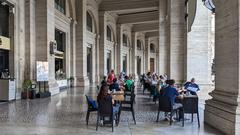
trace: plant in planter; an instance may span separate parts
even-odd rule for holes
[[[23,90],[21,94],[21,98],[24,99],[34,99],[36,96],[36,90],[35,92],[36,86],[36,82],[31,80],[24,80],[22,88],[23,88]]]
[[[68,81],[70,82],[70,87],[73,87],[74,83],[74,77],[72,75],[69,79],[68,77]]]
[[[31,84],[30,95],[29,94],[30,98],[29,96],[30,99],[35,99],[36,97],[36,88],[37,84],[36,81],[31,80]]]
[[[30,87],[31,89],[32,84],[31,80],[24,80],[22,87],[23,91],[22,89],[21,95],[21,98],[24,99],[28,99],[30,94],[29,93]]]

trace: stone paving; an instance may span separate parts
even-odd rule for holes
[[[157,114],[157,108],[158,104],[153,103],[147,94],[143,95],[139,89],[136,100],[135,108],[135,112],[137,124],[135,126],[133,123],[132,116],[130,112],[123,112],[121,116],[121,120],[119,126],[115,127],[115,131],[113,134],[110,127],[100,127],[99,131],[95,131],[96,117],[96,113],[93,113],[90,115],[89,126],[86,126],[85,121],[87,106],[85,98],[85,93],[91,97],[96,98],[96,88],[92,87],[84,88],[79,87],[75,88],[69,89],[57,95],[50,98],[30,100],[21,100],[15,101],[8,103],[4,103],[0,104],[0,135],[71,135],[108,134],[137,135],[141,135],[170,134],[168,135],[177,134],[201,135],[208,134],[220,134],[213,129],[203,124],[203,105],[200,105],[201,128],[198,128],[197,123],[197,119],[194,119],[194,122],[186,121],[185,123],[185,127],[181,127],[181,123],[176,122],[171,126],[169,126],[169,122],[165,121],[156,122]],[[162,114],[161,117],[163,119]]]

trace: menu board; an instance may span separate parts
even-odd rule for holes
[[[9,80],[9,91],[8,100],[13,100],[17,98],[15,98],[16,92],[16,85],[14,80]]]
[[[37,81],[39,82],[44,81],[48,81],[49,79],[49,71],[48,62],[41,61],[37,61]]]
[[[1,36],[0,37],[0,49],[9,50],[10,50],[10,38],[5,37]]]

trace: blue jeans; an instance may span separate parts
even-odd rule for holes
[[[113,114],[115,114],[119,112],[120,104],[115,104],[117,105],[113,106]]]

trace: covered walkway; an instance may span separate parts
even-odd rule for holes
[[[87,105],[84,94],[89,95],[94,98],[96,97],[96,87],[92,86],[90,87],[77,87],[70,89],[50,98],[31,100],[22,100],[6,103],[0,105],[0,127],[1,135],[37,135],[41,134],[48,135],[85,135],[89,134],[94,135],[118,134],[127,135],[145,135],[149,134],[153,135],[157,135],[161,134],[166,135],[183,135],[208,135],[215,134],[219,135],[221,134],[208,126],[203,124],[203,115],[204,105],[200,103],[200,109],[201,128],[198,128],[197,119],[194,119],[194,122],[188,121],[185,122],[185,127],[181,127],[181,123],[175,122],[171,127],[168,121],[161,120],[160,122],[156,123],[157,111],[158,102],[157,104],[149,100],[148,94],[142,95],[141,88],[138,88],[138,92],[135,107],[137,125],[133,124],[131,113],[123,112],[119,126],[115,128],[115,132],[111,133],[111,128],[106,127],[102,127],[97,131],[95,130],[96,118],[96,113],[94,113],[90,116],[89,125],[87,127],[85,121]]]

